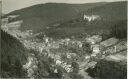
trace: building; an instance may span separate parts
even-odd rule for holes
[[[95,44],[101,42],[102,40],[102,36],[98,35],[94,35],[90,37],[88,37],[84,40],[87,40],[85,41],[91,44]]]
[[[96,44],[95,45],[91,45],[92,51],[92,52],[96,54],[100,53],[100,45]]]
[[[93,21],[100,18],[100,16],[96,15],[86,15],[84,14],[83,18],[85,19],[83,20],[87,20],[90,21],[88,22]]]
[[[100,45],[106,47],[116,44],[119,40],[120,39],[117,39],[113,37],[100,43]]]

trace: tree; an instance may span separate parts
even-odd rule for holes
[[[83,78],[79,73],[78,75],[79,69],[79,64],[76,62],[72,62],[73,71],[69,74],[71,79],[83,79]]]
[[[73,72],[74,73],[78,73],[79,69],[79,64],[75,62],[72,62]]]
[[[85,42],[84,42],[82,46],[83,48],[83,52],[85,52],[87,54],[91,54],[92,52],[91,45],[89,43]]]
[[[118,23],[111,27],[111,34],[112,36],[120,39],[125,38],[127,38],[127,21],[125,20],[121,20],[123,21],[119,21]]]

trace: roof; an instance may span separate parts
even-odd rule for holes
[[[94,44],[100,42],[102,39],[102,37],[98,35],[93,35],[93,36],[86,38],[86,41],[91,43]]]
[[[127,55],[124,55],[120,53],[117,54],[113,55],[106,56],[108,57],[104,58],[109,61],[122,62],[126,63],[127,61]],[[125,53],[127,53],[126,50]]]
[[[111,38],[100,43],[100,45],[102,45],[106,47],[116,44],[119,40],[120,39],[117,39],[113,37],[114,38]]]

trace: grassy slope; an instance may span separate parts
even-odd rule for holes
[[[1,61],[0,59],[1,63],[1,74],[3,78],[10,77],[15,77],[15,78],[19,77],[17,78],[21,77],[21,78],[25,76],[25,73],[23,69],[22,70],[22,65],[25,64],[26,61],[27,51],[19,41],[15,38],[5,32],[1,30]]]
[[[107,3],[96,3],[80,4],[74,4],[58,3],[45,3],[47,4],[42,4],[36,5],[29,7],[19,10],[14,11],[6,15],[6,16],[8,15],[12,15],[14,14],[19,15],[21,16],[15,19],[16,20],[23,20],[24,22],[22,28],[23,29],[31,29],[35,31],[39,31],[41,29],[45,29],[46,26],[52,23],[59,22],[64,22],[77,17],[80,17],[80,13],[83,11],[85,11],[89,9],[90,8],[106,4]]]

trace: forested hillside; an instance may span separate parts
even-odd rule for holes
[[[18,42],[20,41],[18,40],[2,30],[1,31],[1,61],[0,59],[1,63],[1,74],[2,78],[9,78],[9,77],[13,78],[17,78],[21,77],[21,78],[25,77],[25,73],[26,74],[24,70],[22,69],[22,65],[26,63],[27,59],[27,57],[28,51],[23,47],[22,43]]]
[[[56,23],[62,23],[81,16],[81,12],[82,12],[94,7],[99,6],[106,4],[107,3],[100,2],[102,3],[95,3],[79,4],[74,4],[58,3],[52,3],[40,4],[29,7],[14,11],[4,16],[13,15],[20,15],[20,16],[12,20],[14,21],[19,20],[23,20],[23,23],[21,28],[22,30],[31,29],[35,31],[44,30],[48,25]]]
[[[51,35],[55,37],[61,37],[59,36],[63,37],[75,35],[80,35],[84,33],[89,33],[89,34],[100,32],[102,33],[103,32],[107,33],[108,32],[112,29],[110,28],[113,27],[119,23],[122,22],[124,23],[128,20],[126,20],[127,13],[126,11],[127,5],[126,3],[128,2],[111,2],[113,3],[108,3],[104,5],[95,7],[87,10],[87,11],[82,12],[81,15],[82,13],[81,17],[75,19],[62,23],[56,27],[53,27],[53,29],[51,24],[51,29],[48,29],[47,34],[50,36]],[[95,15],[99,16],[99,18],[93,21],[88,22],[87,20],[84,20],[84,15]],[[120,25],[119,27],[121,28],[122,26]],[[125,26],[126,28],[126,23]]]

